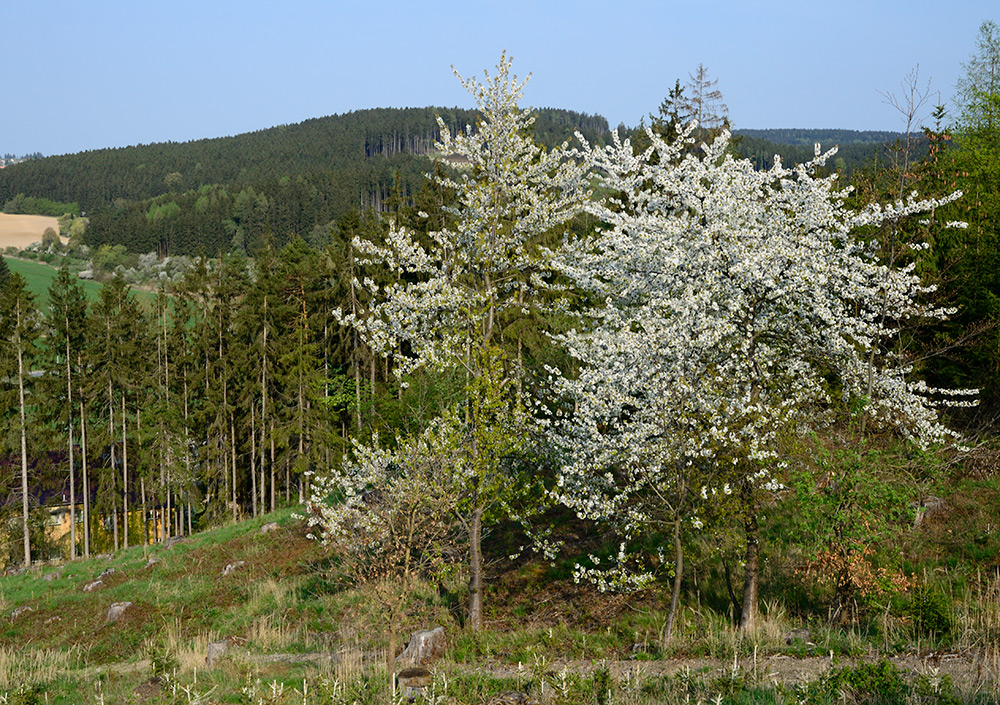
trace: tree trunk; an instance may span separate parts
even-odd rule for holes
[[[28,470],[26,443],[26,412],[24,386],[24,371],[21,332],[21,313],[20,300],[16,305],[16,312],[17,316],[15,334],[15,346],[17,350],[20,430],[21,460],[23,544],[24,552],[24,567],[31,567],[31,551],[29,517]]]
[[[230,420],[231,446],[231,466],[232,480],[231,484],[232,496],[232,517],[234,525],[238,520],[237,487],[236,489],[237,476],[236,441],[235,436],[235,424],[232,414]]]
[[[274,426],[272,421],[270,431],[270,509],[273,513],[276,507],[275,466]]]
[[[90,496],[87,456],[86,425],[85,405],[82,399],[80,403],[81,415],[81,449],[82,471],[83,511],[83,524],[84,556],[90,558]]]
[[[67,334],[66,344],[67,400],[68,430],[68,449],[70,492],[70,560],[76,560],[76,528],[75,483],[73,422],[72,415],[73,411],[72,384],[69,342],[69,337]],[[69,329],[68,316],[66,320],[67,332]]]
[[[664,647],[670,643],[676,620],[679,604],[683,572],[683,555],[680,530],[682,521],[678,516],[674,523],[674,536],[675,564],[671,600],[666,624],[661,639],[661,643]]]
[[[468,620],[468,628],[474,631],[482,630],[483,594],[483,583],[482,572],[483,560],[481,548],[482,518],[483,509],[478,507],[473,510],[469,535],[470,543],[470,565]]]
[[[126,406],[125,395],[123,391],[122,398],[122,413],[121,420],[123,447],[122,449],[123,467],[123,545],[125,549],[129,549],[129,537],[128,481],[127,443],[126,424]]]
[[[256,457],[256,442],[255,419],[255,405],[251,395],[250,411],[251,429],[251,450],[250,454],[251,470],[250,474],[251,476],[252,515],[255,519],[258,515],[258,499],[257,480]]]
[[[142,543],[144,546],[149,544],[149,533],[148,529],[146,492],[145,487],[144,477],[140,477],[141,500],[142,506],[142,518],[143,536]]]
[[[752,505],[748,505],[746,509],[748,515],[744,521],[747,545],[746,549],[745,572],[742,612],[740,622],[740,630],[752,632],[756,626],[758,607],[759,566],[759,529]]]

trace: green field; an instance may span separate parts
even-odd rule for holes
[[[26,279],[29,290],[35,298],[39,308],[44,310],[48,301],[48,290],[57,276],[58,270],[51,266],[38,262],[10,257],[4,257],[5,261],[11,271],[19,273]],[[101,287],[100,283],[90,280],[81,280],[85,293],[90,301],[96,301]],[[155,300],[155,295],[148,292],[133,289],[133,294],[142,304],[147,306],[152,305]]]

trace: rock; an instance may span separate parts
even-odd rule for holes
[[[94,274],[93,270],[81,270],[77,275],[79,279],[90,280],[94,279]]]
[[[106,621],[111,622],[117,621],[132,604],[131,602],[116,602],[110,606],[107,614]]]
[[[811,635],[810,630],[803,628],[794,629],[783,634],[781,638],[786,645],[791,645],[797,641],[801,641],[806,643],[810,643]]]
[[[171,548],[179,543],[186,541],[186,537],[178,535],[178,536],[169,537],[165,540],[164,545],[167,549]]]
[[[163,681],[158,677],[154,677],[147,681],[136,686],[133,691],[139,703],[144,703],[156,700],[163,691]]]
[[[277,522],[271,522],[263,525],[260,529],[259,533],[265,534],[274,532],[278,530],[279,526]]]
[[[42,576],[44,581],[53,581],[58,579],[62,577],[60,570],[55,572],[49,573]]]
[[[211,642],[207,646],[206,665],[210,668],[214,666],[216,662],[230,650],[231,642],[228,639]]]
[[[83,592],[90,592],[95,591],[104,587],[105,585],[103,580],[98,579],[87,583],[83,586]]]
[[[15,576],[21,574],[24,570],[24,566],[20,564],[14,564],[7,567],[4,572],[4,576]]]
[[[948,508],[947,504],[943,499],[933,496],[929,496],[918,503],[916,502],[910,504],[911,508],[915,510],[915,515],[913,527],[917,528],[926,520],[930,520],[947,512]]]
[[[397,682],[401,689],[403,697],[411,701],[423,695],[428,687],[433,683],[433,675],[426,669],[417,667],[419,668],[409,668],[402,671],[397,675]]]
[[[32,607],[25,605],[17,608],[12,611],[10,617],[11,622],[15,621],[19,617],[24,614],[34,611]]]
[[[62,620],[60,616],[54,616],[45,620],[44,624],[47,625],[54,623],[61,622]]]
[[[158,558],[154,557],[150,557],[148,561],[144,568],[144,569],[148,569],[152,567],[160,562]]]
[[[113,568],[108,568],[103,571],[99,575],[97,579],[100,580],[113,574],[117,571]]]
[[[239,568],[245,565],[245,561],[240,560],[226,565],[222,572],[223,578],[232,574]]]
[[[405,650],[395,659],[398,664],[406,664],[416,667],[423,666],[441,657],[445,651],[446,645],[445,629],[439,626],[430,630],[423,630],[413,633]]]

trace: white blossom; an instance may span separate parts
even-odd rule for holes
[[[690,151],[692,127],[671,144],[648,130],[651,146],[639,155],[616,134],[608,147],[584,146],[578,155],[599,175],[606,198],[592,203],[589,210],[603,225],[593,237],[568,242],[558,254],[557,268],[601,302],[575,330],[558,337],[582,367],[575,378],[556,377],[555,388],[576,405],[576,413],[558,425],[569,460],[560,470],[555,494],[583,518],[612,522],[628,537],[663,519],[665,502],[685,481],[708,476],[699,493],[704,500],[742,490],[777,492],[783,488],[773,472],[783,466],[779,450],[784,435],[825,425],[845,406],[860,402],[875,425],[896,428],[920,446],[944,443],[955,435],[940,422],[936,409],[943,404],[968,404],[971,390],[945,392],[913,379],[906,360],[882,352],[896,332],[896,322],[915,317],[944,318],[950,311],[923,302],[933,288],[922,284],[913,267],[891,268],[877,259],[871,245],[854,234],[857,229],[932,210],[961,196],[920,200],[913,194],[904,201],[852,210],[844,204],[848,190],[837,190],[834,177],[816,177],[815,172],[835,151],[820,154],[808,164],[757,171],[750,162],[730,155],[728,132],[702,147],[700,155]],[[596,578],[593,569],[579,576]]]

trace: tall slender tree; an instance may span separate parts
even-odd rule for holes
[[[567,157],[565,145],[550,152],[536,145],[530,134],[534,113],[518,106],[524,84],[511,71],[511,61],[503,54],[494,75],[486,74],[486,83],[458,77],[477,102],[482,117],[476,126],[454,136],[442,120],[440,151],[465,158],[471,167],[457,177],[439,176],[439,185],[457,194],[457,204],[445,207],[451,227],[419,236],[399,223],[393,223],[384,245],[358,239],[353,245],[368,262],[383,265],[397,276],[381,287],[369,279],[356,283],[378,302],[368,313],[341,313],[342,320],[358,329],[371,347],[393,361],[398,375],[420,368],[462,370],[468,379],[467,421],[471,424],[467,484],[467,532],[470,544],[468,625],[474,629],[482,628],[483,586],[481,541],[484,518],[498,503],[497,489],[512,487],[496,476],[503,467],[498,458],[489,458],[475,441],[487,430],[476,426],[487,418],[476,413],[475,389],[499,389],[519,373],[509,365],[497,365],[494,351],[500,339],[500,322],[539,305],[535,292],[547,268],[544,253],[538,245],[539,238],[573,219],[589,195],[581,167]]]
[[[68,265],[64,264],[49,289],[49,303],[46,318],[48,331],[46,364],[54,379],[59,380],[59,373],[63,374],[60,393],[52,395],[59,409],[53,416],[58,417],[60,426],[66,429],[68,455],[68,466],[70,513],[70,559],[76,559],[76,524],[77,510],[74,429],[76,421],[76,403],[79,392],[74,393],[85,344],[85,337],[87,306],[86,298],[78,279],[70,275]]]
[[[29,431],[26,395],[30,380],[30,369],[36,353],[36,342],[39,335],[39,317],[33,297],[27,288],[27,282],[19,273],[13,272],[8,276],[0,289],[0,343],[0,377],[16,381],[17,399],[10,407],[17,407],[17,426],[19,433],[21,469],[22,521],[24,557],[25,568],[31,565],[32,555],[30,532],[30,505],[27,440]]]

